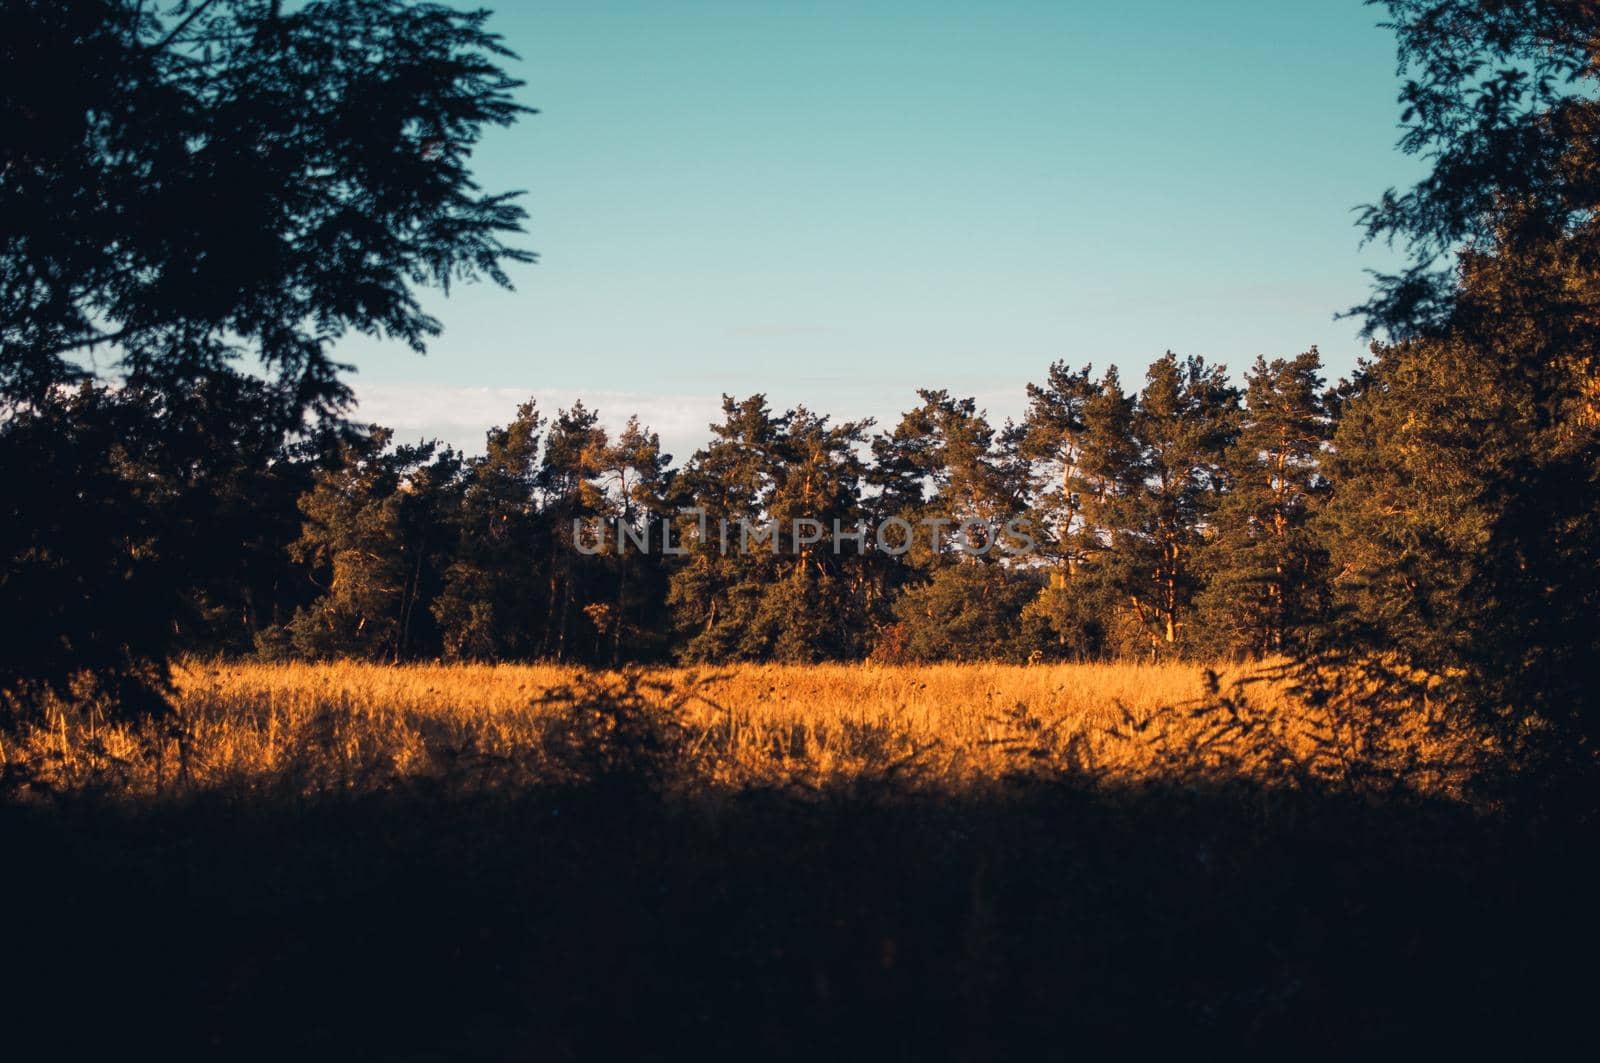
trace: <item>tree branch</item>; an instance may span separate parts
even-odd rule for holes
[[[151,51],[158,51],[164,49],[175,41],[179,35],[215,1],[213,0],[202,0],[191,12],[181,20],[175,28],[162,40],[151,46]]]

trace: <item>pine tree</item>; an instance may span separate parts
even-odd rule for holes
[[[1028,471],[1016,450],[1019,438],[1017,431],[996,431],[973,398],[953,399],[946,390],[918,390],[923,405],[905,413],[893,431],[874,438],[875,479],[898,503],[891,513],[917,526],[916,548],[908,555],[918,566],[933,567],[951,558],[992,562],[998,558],[999,535],[1010,520],[1026,509],[1029,488]]]
[[[765,515],[776,524],[782,545],[774,574],[780,578],[767,584],[758,599],[754,626],[746,641],[767,643],[762,655],[792,661],[855,657],[862,652],[861,617],[870,606],[871,585],[865,578],[866,555],[871,546],[852,536],[864,521],[861,495],[864,467],[859,453],[871,421],[849,421],[836,423],[801,406],[787,413],[779,439],[773,481],[764,503]]]
[[[1045,385],[1028,384],[1029,408],[1023,424],[1020,452],[1033,463],[1035,486],[1031,511],[1038,533],[1057,566],[1022,614],[1031,650],[1053,659],[1090,657],[1104,652],[1116,607],[1116,594],[1107,584],[1105,566],[1096,563],[1112,539],[1105,523],[1108,505],[1130,476],[1136,450],[1132,435],[1133,404],[1123,393],[1115,366],[1096,381],[1087,366],[1075,372],[1058,362],[1051,365]]]
[[[764,507],[778,459],[778,441],[786,426],[785,417],[773,413],[764,395],[757,394],[737,403],[731,396],[723,395],[723,421],[711,424],[712,442],[694,454],[676,482],[678,505],[699,510],[698,518],[678,519],[676,541],[691,552],[674,569],[670,583],[669,601],[681,642],[679,653],[688,660],[732,660],[744,655],[741,649],[769,563],[761,556],[761,550],[777,551],[776,539],[754,544],[741,538],[741,530],[765,525]]]
[[[941,661],[1026,660],[1034,647],[1022,619],[1025,611],[1038,592],[1038,584],[1028,573],[1015,571],[1002,565],[976,564],[949,564],[941,566],[929,580],[909,587],[893,602],[898,622],[877,655],[891,662],[909,661],[932,662]]]
[[[560,411],[550,426],[537,481],[542,501],[547,554],[547,607],[539,655],[557,660],[599,656],[606,641],[592,606],[604,604],[610,598],[603,560],[579,549],[578,537],[584,528],[601,528],[615,511],[603,484],[610,447],[609,434],[599,422],[598,412],[587,409],[580,400],[567,410]]]
[[[1313,524],[1331,489],[1323,470],[1324,452],[1333,434],[1333,419],[1316,348],[1293,359],[1258,360],[1246,377],[1245,410],[1225,462],[1229,486],[1215,515],[1216,532],[1207,549],[1208,584],[1202,606],[1207,633],[1215,637],[1219,649],[1263,655],[1297,647],[1307,626],[1318,621],[1327,610],[1327,558]]]
[[[1049,529],[1049,544],[1069,580],[1092,551],[1092,534],[1083,517],[1084,500],[1093,490],[1085,472],[1086,446],[1090,432],[1087,416],[1089,407],[1099,395],[1100,384],[1090,377],[1090,366],[1073,372],[1062,361],[1051,364],[1045,385],[1027,384],[1029,406],[1023,423],[1019,449],[1022,456],[1040,466],[1033,510],[1041,530]]]
[[[1239,392],[1228,383],[1225,370],[1193,355],[1181,361],[1171,351],[1150,366],[1129,423],[1135,448],[1130,454],[1124,442],[1107,439],[1106,482],[1116,485],[1104,502],[1102,519],[1112,542],[1105,561],[1105,574],[1147,634],[1152,649],[1179,649],[1199,585],[1198,553],[1213,530],[1211,520],[1224,484],[1223,458],[1236,433]],[[1110,464],[1110,456],[1130,459],[1122,469]]]
[[[460,461],[453,451],[431,442],[390,448],[391,431],[374,427],[364,442],[347,448],[342,465],[320,475],[300,503],[305,519],[300,538],[290,547],[292,556],[307,567],[324,594],[295,614],[287,631],[300,655],[316,658],[350,656],[398,661],[438,651],[429,606],[438,592],[453,544],[452,523],[460,497]]]
[[[801,407],[774,416],[762,395],[738,403],[724,396],[724,422],[713,426],[714,442],[696,454],[679,480],[681,502],[700,511],[694,519],[679,520],[680,536],[691,554],[672,575],[671,602],[687,640],[680,652],[689,659],[754,659],[811,660],[853,656],[861,653],[861,613],[869,606],[870,590],[862,548],[850,535],[862,521],[861,486],[864,470],[858,453],[869,422],[832,422]],[[841,533],[839,552],[834,551],[835,528]]]
[[[610,661],[615,666],[626,656],[635,659],[658,656],[664,649],[667,620],[664,604],[667,591],[665,559],[661,549],[670,520],[670,496],[672,489],[671,455],[662,452],[659,435],[643,426],[633,415],[600,460],[602,481],[613,504],[610,538],[604,550],[614,569],[615,596],[607,605],[591,607],[591,619],[603,633],[609,629]]]
[[[431,607],[442,632],[445,655],[455,659],[488,660],[531,656],[537,646],[546,611],[545,584],[541,576],[550,562],[537,495],[540,445],[544,421],[532,400],[519,406],[515,421],[487,432],[485,455],[468,462],[461,505],[455,517],[458,537],[454,557],[447,570],[443,590]]]
[[[1037,592],[1037,583],[1005,565],[1006,552],[1025,546],[1006,530],[1012,519],[1027,514],[1031,470],[1020,450],[1025,432],[1010,424],[997,432],[972,398],[954,399],[944,390],[920,390],[921,405],[905,414],[892,432],[874,438],[875,479],[894,502],[890,515],[912,524],[914,546],[898,563],[892,625],[878,634],[879,657],[927,659],[954,652],[964,659],[1016,657],[1023,606]]]

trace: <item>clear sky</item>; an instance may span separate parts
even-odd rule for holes
[[[617,422],[635,407],[684,458],[725,392],[767,391],[774,403],[891,420],[922,385],[977,395],[997,418],[1021,413],[1024,387],[1056,359],[1121,367],[1127,379],[1168,348],[1244,367],[1258,354],[1291,355],[1317,343],[1336,376],[1364,349],[1354,322],[1333,317],[1366,293],[1363,267],[1386,264],[1382,250],[1361,251],[1352,208],[1415,176],[1418,164],[1399,155],[1393,40],[1360,0],[969,0],[739,0],[490,2],[535,115],[484,140],[475,169],[487,190],[526,189],[529,246],[541,262],[514,271],[515,292],[479,284],[426,302],[447,327],[424,359],[398,345],[352,340],[339,353],[359,366],[360,416],[478,449],[484,427],[507,420],[530,393],[547,406],[583,396]]]

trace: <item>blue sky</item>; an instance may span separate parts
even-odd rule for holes
[[[1333,315],[1364,297],[1364,268],[1389,261],[1382,249],[1361,250],[1351,208],[1415,177],[1418,164],[1399,155],[1392,38],[1359,0],[944,2],[502,2],[492,23],[517,53],[522,99],[542,112],[485,139],[475,169],[488,190],[527,189],[528,245],[541,262],[515,271],[516,292],[471,285],[426,302],[447,326],[427,357],[357,338],[339,351],[357,366],[361,416],[477,449],[484,427],[507,419],[530,393],[547,406],[586,396],[616,422],[637,408],[685,458],[724,391],[888,421],[925,385],[977,396],[998,417],[1021,413],[1024,387],[1054,359],[1119,366],[1132,377],[1168,347],[1244,367],[1258,354],[1291,355],[1317,343],[1336,376],[1364,350],[1355,323]]]

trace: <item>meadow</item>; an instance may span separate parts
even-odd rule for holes
[[[1025,1058],[1067,1051],[1304,1049],[1309,1035],[1325,1050],[1536,1048],[1580,1012],[1584,982],[1559,976],[1558,956],[1583,948],[1587,853],[1569,828],[1516,829],[1458,792],[1459,744],[1440,740],[1425,720],[1393,720],[1392,740],[1433,765],[1404,787],[1372,788],[1342,774],[1339,723],[1266,683],[1241,700],[1195,665],[733,667],[714,671],[593,672],[554,667],[188,662],[178,671],[175,716],[139,725],[52,711],[8,733],[0,839],[13,872],[0,881],[8,1046],[77,1058],[139,1041],[172,1058],[576,1059]],[[69,999],[84,1022],[44,1022]]]
[[[675,668],[614,672],[548,665],[388,665],[354,662],[267,664],[192,660],[177,668],[174,718],[122,726],[90,714],[50,711],[12,738],[6,757],[45,790],[89,789],[139,800],[214,791],[377,792],[420,783],[466,791],[529,788],[572,781],[586,757],[654,757],[645,768],[666,788],[715,794],[759,786],[811,790],[895,778],[934,792],[965,792],[1003,784],[1021,772],[1051,770],[1104,784],[1158,783],[1199,772],[1212,779],[1263,780],[1295,767],[1328,779],[1328,750],[1337,722],[1300,704],[1270,680],[1255,687],[1245,723],[1204,709],[1234,682],[1262,669],[1220,669],[1209,687],[1206,667],[1192,663],[944,664],[922,666],[750,664],[707,670]],[[1417,720],[1393,722],[1388,736],[1426,750],[1431,771],[1416,776],[1434,789],[1447,789],[1461,743],[1442,742]],[[668,743],[655,751],[628,749],[629,742]]]

